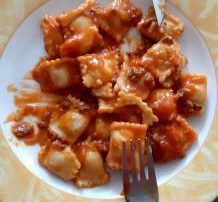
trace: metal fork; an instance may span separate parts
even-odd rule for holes
[[[127,159],[126,148],[126,144],[127,143],[123,142],[122,147],[122,162],[123,170],[122,168],[123,180],[123,190],[125,198],[127,202],[158,202],[159,200],[158,188],[156,178],[153,159],[152,154],[152,150],[148,139],[146,138],[147,160],[148,171],[148,175],[146,178],[144,167],[144,163],[142,151],[141,142],[142,141],[138,140],[139,165],[139,180],[138,177],[135,158],[134,153],[134,146],[132,141],[130,141],[130,152],[132,169],[131,170],[131,174],[128,168]],[[132,176],[132,180],[131,181],[130,176]]]

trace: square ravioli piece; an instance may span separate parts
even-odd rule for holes
[[[145,16],[138,24],[137,26],[140,32],[151,39],[157,42],[158,41],[165,36],[170,36],[174,38],[176,38],[180,36],[183,33],[184,29],[184,23],[179,19],[175,16],[166,11],[165,12],[164,18],[162,23],[161,26],[158,25],[155,12],[153,7],[150,7],[147,14]]]
[[[115,109],[118,110],[121,108],[129,106],[134,106],[138,108],[139,111],[140,109],[142,120],[142,122],[148,125],[152,125],[153,123],[158,121],[158,119],[153,113],[152,109],[149,107],[148,106],[146,102],[143,102],[143,100],[141,98],[134,95],[125,93],[121,91],[118,94],[118,98],[116,103],[115,104]]]
[[[92,89],[92,93],[95,97],[104,98],[112,98],[114,95],[112,82],[110,82],[105,85],[98,88],[94,88]]]
[[[97,113],[98,111],[98,114],[110,113],[114,113],[114,112],[116,108],[115,106],[117,101],[117,95],[116,95],[111,98],[99,98],[98,101],[98,108],[99,106]]]
[[[113,122],[111,126],[111,135],[110,140],[109,151],[106,160],[107,165],[113,170],[117,170],[122,168],[121,156],[122,150],[122,143],[124,142],[126,143],[127,153],[128,163],[129,169],[131,169],[130,152],[130,141],[132,140],[134,144],[135,153],[134,153],[136,161],[136,165],[137,169],[139,169],[139,165],[138,146],[138,139],[140,139],[143,153],[145,152],[145,139],[146,137],[147,125],[145,124],[127,123],[121,122]]]
[[[155,44],[146,52],[142,58],[142,63],[144,67],[145,68],[152,73],[156,80],[165,88],[169,88],[175,84],[176,83],[177,83],[180,77],[182,67],[183,67],[187,64],[187,60],[180,52],[180,47],[176,40],[171,37],[167,36],[169,37],[164,37],[162,40]]]
[[[117,42],[121,41],[123,36],[127,33],[130,27],[135,25],[141,19],[142,11],[138,8],[133,5],[129,0],[114,0],[112,3],[105,8],[100,9],[95,12],[96,17],[97,17],[100,28],[101,29],[111,37],[115,39]]]
[[[51,122],[49,125],[49,131],[53,136],[57,137],[62,140],[72,144],[76,142],[78,138],[82,135],[88,126],[91,118],[91,114],[90,116],[89,112],[80,112],[79,110],[71,109],[70,109],[60,117],[56,117],[51,120]]]
[[[178,90],[179,98],[178,102],[179,104],[179,108],[182,114],[183,114],[187,117],[192,116],[199,116],[203,111],[205,105],[207,94],[207,78],[205,75],[188,73],[186,74],[182,74],[180,79],[181,83],[179,88]]]
[[[152,46],[152,41],[146,37],[142,36],[142,35],[137,28],[133,27],[131,27],[128,32],[127,32],[123,38],[122,42],[119,47],[120,49],[120,53],[124,56],[127,54],[135,54],[133,55],[141,56],[146,52],[148,48]]]
[[[87,1],[76,8],[64,13],[58,16],[57,15],[57,20],[61,26],[63,28],[71,25],[75,20],[84,15],[85,12],[91,9],[96,6],[96,2],[93,0],[87,0]]]
[[[64,38],[67,39],[71,37],[75,34],[81,33],[83,31],[88,28],[92,26],[95,26],[95,20],[91,14],[91,11],[97,6],[96,2],[92,0],[89,0],[82,4],[78,7],[62,14],[57,16],[56,18],[60,25],[62,29],[64,34]]]
[[[121,69],[120,74],[116,82],[115,89],[115,91],[122,91],[128,94],[132,94],[134,95],[142,98],[142,100],[146,100],[148,96],[152,90],[155,86],[155,80],[152,74],[141,65],[141,62],[134,58],[130,58],[126,57],[124,57],[124,62]]]
[[[69,146],[63,145],[58,141],[56,141],[52,143],[47,141],[46,145],[41,148],[39,152],[38,157],[39,163],[47,168],[48,170],[57,175],[65,180],[71,180],[75,178],[80,169],[81,165],[76,155],[72,149]]]
[[[103,160],[101,155],[95,146],[95,145],[89,142],[83,142],[75,146],[76,155],[77,154],[82,166],[75,180],[75,185],[80,188],[90,188],[104,184],[108,182],[110,178],[110,176],[105,170]]]
[[[60,47],[64,41],[64,37],[63,35],[60,27],[54,16],[51,16],[45,15],[42,20],[41,24],[42,32],[43,30],[44,39],[45,49],[49,58],[52,59],[58,58],[60,55]]]
[[[150,95],[147,101],[148,105],[153,111],[154,114],[158,117],[159,121],[164,121],[173,120],[177,115],[178,114],[177,109],[177,105],[178,95],[173,93],[173,90],[171,89],[155,89]]]
[[[79,60],[82,75],[83,83],[87,88],[98,88],[105,85],[106,84],[111,81],[116,74],[118,70],[118,59],[119,59],[116,53],[112,52],[107,52],[109,53],[99,54],[91,54],[78,57],[78,62]]]
[[[72,59],[64,58],[66,59],[59,59],[48,61],[40,61],[32,71],[32,75],[34,80],[35,80],[39,83],[41,88],[43,92],[52,92],[56,90],[66,88],[71,86],[80,85],[81,85],[81,78],[78,64],[76,60]]]
[[[110,137],[110,126],[112,122],[113,118],[111,116],[107,115],[99,115],[91,122],[87,131],[87,133],[91,139],[98,140],[100,140],[109,141]]]
[[[67,57],[75,57],[86,54],[91,52],[95,49],[103,45],[103,39],[98,30],[96,26],[91,26],[79,33],[74,34],[63,43],[60,48],[60,54],[62,58]]]
[[[188,149],[197,139],[197,135],[196,131],[192,128],[186,120],[180,116],[178,116],[172,121],[171,121],[163,123],[159,123],[155,124],[149,128],[148,133],[149,136],[151,141],[152,150],[155,161],[160,162],[165,162],[175,160],[175,159],[184,157]]]

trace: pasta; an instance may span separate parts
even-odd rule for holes
[[[61,27],[65,27],[72,23],[75,20],[83,14],[86,10],[91,8],[95,5],[96,5],[95,1],[91,0],[87,0],[84,4],[82,4],[78,7],[75,9],[73,9],[69,11],[58,16],[57,15],[57,20],[59,23]]]
[[[128,94],[132,94],[136,96],[140,97],[144,100],[146,100],[149,94],[154,87],[155,85],[155,81],[153,75],[142,66],[139,62],[132,60],[127,57],[124,60],[120,74],[117,80],[117,84],[116,84],[115,88],[118,92],[120,90]]]
[[[116,95],[111,98],[102,98],[98,99],[98,103],[99,101],[98,105],[99,107],[97,112],[100,114],[107,113],[113,113],[115,110],[115,105],[117,101],[117,97]]]
[[[131,27],[128,32],[124,35],[122,42],[120,46],[120,51],[123,56],[127,55],[125,54],[129,54],[132,55],[133,54],[139,57],[140,56],[142,56],[147,50],[149,48],[153,45],[153,41],[152,41],[146,37],[141,35],[141,34],[137,28],[133,27]]]
[[[126,141],[127,149],[128,153],[127,154],[129,168],[131,169],[130,156],[130,146],[129,142],[132,140],[134,144],[135,153],[134,153],[136,161],[136,167],[139,168],[139,161],[137,145],[138,143],[138,139],[140,139],[142,143],[142,150],[144,153],[145,147],[145,136],[147,128],[147,124],[122,123],[124,122],[113,122],[111,126],[111,130],[110,145],[108,154],[106,160],[107,164],[111,169],[116,170],[121,168],[121,163],[122,143]]]
[[[184,74],[182,75],[181,76],[181,82],[180,87],[178,91],[179,95],[179,104],[181,111],[186,117],[193,116],[198,116],[202,113],[206,100],[207,84],[207,80],[206,76],[199,74]]]
[[[183,56],[180,53],[180,47],[178,43],[174,39],[169,36],[167,36],[160,41],[154,45],[146,52],[142,58],[142,63],[146,69],[152,73],[157,81],[163,86],[163,87],[168,88],[175,84],[179,79],[180,74],[181,72],[181,68],[185,66],[187,63],[187,59]]]
[[[77,99],[70,96],[69,101],[70,99],[70,104],[68,108],[64,112],[56,113],[56,115],[53,115],[52,119],[51,119],[49,124],[48,127],[49,132],[54,136],[64,141],[68,142],[72,144],[76,142],[78,138],[82,135],[87,128],[93,115],[93,113],[89,106]]]
[[[167,161],[172,160],[183,157],[185,154],[189,146],[197,139],[197,135],[193,128],[191,127],[185,119],[180,116],[178,116],[172,121],[170,121],[163,124],[164,123],[158,123],[153,125],[149,130],[150,138],[152,142],[153,146],[153,151],[154,157],[156,161],[166,162]]]
[[[154,113],[158,118],[161,121],[173,120],[177,115],[178,114],[177,109],[177,105],[178,95],[176,95],[174,94],[172,89],[155,89],[151,94],[148,99],[148,106],[151,107]]]
[[[163,23],[162,23],[161,27],[158,26],[156,17],[155,12],[153,7],[150,7],[147,14],[146,15],[138,24],[137,26],[140,32],[150,38],[156,41],[157,41],[161,40],[164,36],[170,36],[174,38],[176,38],[180,36],[183,33],[184,29],[184,23],[175,16],[166,11],[165,11]]]
[[[83,15],[80,16],[71,22],[71,24],[63,29],[64,38],[67,39],[77,36],[81,36],[82,35],[78,35],[80,34],[87,29],[89,30],[89,27],[95,27],[95,25],[92,20],[91,18],[90,20],[90,18]]]
[[[205,107],[207,94],[207,77],[201,74],[191,73],[181,73],[187,62],[186,57],[181,54],[177,39],[182,33],[184,29],[183,22],[165,10],[165,18],[161,27],[158,26],[153,7],[149,8],[147,14],[143,15],[141,9],[135,6],[128,0],[115,0],[108,6],[99,5],[93,0],[88,0],[80,6],[59,15],[45,15],[41,22],[45,48],[47,55],[41,58],[31,72],[32,80],[40,85],[35,88],[25,83],[21,85],[22,89],[13,88],[16,111],[9,115],[7,121],[12,122],[11,130],[15,137],[27,145],[40,144],[38,158],[39,164],[64,180],[71,181],[77,188],[90,188],[103,185],[110,181],[110,172],[122,169],[121,154],[123,141],[127,144],[128,170],[132,169],[130,158],[130,144],[132,140],[137,169],[139,169],[138,140],[140,140],[143,154],[146,154],[145,143],[146,136],[150,139],[155,162],[163,163],[184,157],[191,146],[197,139],[197,134],[184,117],[197,116],[202,114]],[[143,158],[145,165],[147,159]]]
[[[80,145],[75,145],[77,152],[78,156],[82,164],[82,167],[75,180],[75,185],[80,188],[89,188],[104,184],[110,179],[110,176],[105,170],[102,157],[98,151],[94,144],[86,142],[85,142]]]
[[[84,85],[88,88],[97,88],[103,86],[112,80],[113,76],[117,73],[118,67],[117,57],[118,57],[115,53],[111,52],[112,53],[98,54],[92,54],[78,57],[78,60],[80,64],[83,81]]]
[[[98,88],[93,88],[92,91],[93,95],[97,97],[106,98],[112,98],[114,96],[112,83],[110,82],[105,85]]]
[[[69,146],[59,145],[58,142],[47,142],[47,144],[41,148],[38,158],[39,159],[39,163],[47,168],[52,172],[56,174],[65,180],[70,180],[74,179],[79,171],[81,165],[76,155],[73,151]]]
[[[60,26],[56,20],[55,17],[51,16],[45,15],[41,23],[41,27],[43,31],[44,37],[45,49],[47,53],[49,58],[53,59],[58,57],[60,56],[60,52],[59,50],[61,45],[64,41],[64,37],[61,31]]]
[[[93,127],[91,127],[89,131],[88,132],[88,133],[92,139],[98,139],[108,141],[110,138],[110,126],[112,122],[112,118],[107,116],[103,116],[104,115],[100,116],[97,116],[95,120],[94,119]]]
[[[81,55],[88,53],[92,50],[96,48],[102,44],[102,37],[99,33],[97,28],[94,26],[92,26],[77,34],[75,34],[70,38],[65,41],[61,46],[60,49],[60,53],[61,57],[73,57]]]
[[[73,144],[85,130],[88,126],[90,121],[90,117],[80,113],[73,109],[68,111],[57,120],[53,121],[49,124],[49,131],[52,135],[56,136],[60,139],[64,141],[66,141]]]
[[[65,59],[48,60],[40,62],[33,70],[32,73],[34,79],[40,84],[42,91],[47,92],[51,92],[56,90],[61,89],[74,85],[79,85],[81,84],[80,73],[78,69],[78,65],[76,60],[64,58]]]
[[[119,95],[119,97],[115,106],[118,108],[125,106],[132,105],[136,105],[140,110],[142,114],[143,122],[144,123],[149,124],[147,125],[152,125],[153,123],[158,121],[158,118],[153,114],[152,109],[148,107],[147,103],[142,101],[142,99],[133,95],[127,94],[121,91],[118,95]]]
[[[106,32],[109,36],[113,37],[116,41],[121,41],[123,36],[128,32],[129,28],[138,22],[140,18],[142,13],[140,9],[136,8],[129,0],[114,0],[108,7],[100,9],[96,14],[96,15],[99,20],[99,24],[101,29]]]

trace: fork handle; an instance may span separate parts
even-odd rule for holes
[[[146,195],[142,195],[144,196],[137,196],[125,197],[126,201],[127,202],[158,202]]]

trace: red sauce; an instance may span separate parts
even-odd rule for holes
[[[95,105],[88,94],[81,91],[76,90],[72,89],[66,89],[62,91],[58,91],[54,94],[49,94],[41,92],[41,90],[37,89],[30,88],[30,86],[26,85],[22,87],[32,89],[28,91],[22,90],[17,89],[18,93],[14,97],[14,102],[17,107],[17,111],[12,113],[8,116],[6,121],[9,122],[15,121],[14,125],[21,124],[24,117],[31,116],[36,117],[37,121],[38,131],[37,133],[32,130],[31,133],[25,134],[27,135],[18,137],[27,145],[32,145],[37,144],[41,145],[41,146],[45,144],[47,140],[51,138],[51,136],[49,133],[48,128],[51,118],[55,118],[57,119],[73,105],[77,109],[83,112],[89,111],[90,113],[94,115],[94,111]],[[78,102],[68,99],[67,95],[71,94],[72,90],[74,92],[73,96],[81,98],[87,101],[88,104],[82,102]],[[13,130],[11,131],[15,134]]]
[[[22,122],[20,123],[15,123],[12,128],[12,131],[17,138],[21,138],[29,136],[33,133],[33,128],[32,124],[26,122]]]
[[[186,120],[178,116],[176,120],[165,123],[159,123],[155,124],[149,128],[148,133],[148,134],[150,138],[153,151],[153,155],[156,161],[163,162],[170,161],[179,158],[183,157],[186,153],[188,146],[192,144],[197,138],[197,134],[188,124]]]
[[[159,121],[165,121],[174,119],[177,115],[177,99],[178,99],[177,95],[174,95],[172,90],[162,89],[157,89],[153,91],[149,97],[147,102],[148,102],[149,107],[151,107],[155,115],[158,117]]]
[[[15,125],[21,123],[23,118],[28,116],[32,116],[36,117],[38,121],[38,126],[41,122],[42,123],[43,118],[45,117],[48,112],[53,110],[57,107],[53,106],[37,106],[27,105],[25,106],[24,106],[18,110],[15,117],[16,117],[15,122],[16,120]],[[47,127],[38,127],[38,133],[31,132],[31,133],[26,136],[19,138],[22,139],[27,145],[31,145],[39,143],[41,145],[43,145],[48,138],[49,136],[47,129]],[[10,117],[12,118],[14,117]],[[10,119],[12,120],[14,119]]]

